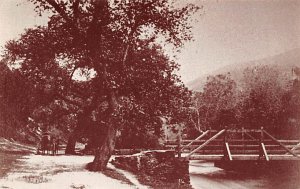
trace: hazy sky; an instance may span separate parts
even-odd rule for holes
[[[262,58],[274,55],[296,48],[300,48],[300,0],[209,0],[205,1],[197,0],[178,0],[179,4],[183,4],[189,2],[204,6],[200,14],[193,16],[198,19],[198,22],[193,24],[193,32],[196,39],[192,42],[188,42],[178,55],[178,60],[181,65],[181,69],[180,73],[185,82],[190,81],[203,74],[214,70],[226,65],[238,62],[243,62]],[[45,19],[38,17],[33,10],[33,6],[25,0],[0,0],[0,46],[4,45],[5,41],[17,37],[25,28],[46,22]]]

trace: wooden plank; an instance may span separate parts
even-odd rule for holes
[[[193,154],[200,154],[207,155],[212,154],[224,154],[224,150],[223,149],[213,150],[205,150],[201,149]],[[253,150],[242,150],[244,149],[237,150],[233,150],[231,147],[230,150],[231,154],[259,154],[259,149]],[[269,156],[270,155],[283,155],[287,152],[286,151],[282,149],[283,150],[267,150]],[[185,150],[181,152],[183,152],[184,153],[189,153],[192,151],[186,150]],[[300,151],[298,151],[296,152],[300,154]]]
[[[229,137],[228,141],[233,142],[258,142],[259,139],[254,139],[256,140],[250,139],[244,139],[246,140],[240,139],[230,139]],[[198,142],[204,142],[207,140],[182,140],[182,142],[184,142],[188,143],[193,141]],[[217,142],[221,142],[224,140],[222,139],[217,139],[213,141]],[[283,140],[286,141],[281,143],[284,143],[286,142],[291,143],[295,143],[295,141],[291,141]],[[269,140],[267,139],[263,141],[266,142],[271,142],[274,140],[269,139]],[[169,143],[171,144],[177,142],[175,141],[169,141],[165,143]],[[281,141],[280,139],[279,141]]]
[[[262,131],[259,129],[236,129],[238,130],[232,129],[228,129],[227,132],[232,133],[244,133],[242,132],[247,133],[258,133]]]
[[[193,155],[195,156],[185,157],[188,158],[190,160],[209,160],[207,161],[221,160],[223,157],[223,155],[204,155],[198,156],[200,155]]]
[[[232,158],[229,146],[230,145],[226,142],[225,144],[227,152],[228,157],[231,162],[232,160]]]
[[[204,160],[211,161],[222,160],[223,156],[224,155],[215,154],[211,154],[213,155],[194,155],[190,157],[185,157],[186,159],[193,160]],[[269,155],[269,160],[272,161],[284,161],[282,160],[291,161],[300,161],[300,158],[290,155]],[[254,155],[234,154],[236,155],[232,155],[233,161],[237,160],[242,161],[256,161],[259,157],[259,155]]]
[[[232,155],[233,160],[245,160],[243,161],[250,160],[257,160],[259,156],[260,155],[254,154],[244,154],[240,155]]]
[[[294,156],[289,154],[288,155],[284,154],[285,155],[269,155],[270,160],[296,160],[300,161],[300,157],[299,156],[297,157]]]
[[[221,160],[223,159],[223,155],[215,154],[211,154],[213,155],[194,155],[188,158],[191,160],[205,160],[210,161]],[[259,156],[260,155],[232,155],[233,161],[236,160],[257,160]]]
[[[247,145],[245,149],[241,146],[240,145],[236,146],[230,144],[230,147],[231,153],[242,153],[244,150],[246,154],[251,153],[256,153],[256,151],[258,151],[260,147],[260,145]],[[280,146],[278,145],[276,146],[264,145],[269,154],[275,154],[273,153],[280,154],[286,154],[286,150],[284,149]],[[215,151],[222,151],[223,149],[222,145],[208,145],[206,146],[197,152],[213,153]],[[200,145],[191,145],[190,148],[187,148],[180,151],[189,152],[190,152],[199,146]],[[167,145],[168,149],[174,149],[178,146],[176,145],[170,145],[172,146]],[[296,154],[300,154],[300,149],[296,149],[292,151]]]
[[[188,144],[187,145],[183,146],[181,150],[183,150],[188,147],[192,144],[197,140],[199,140],[204,137],[204,136],[210,132],[208,129],[207,131],[206,131],[203,133],[198,137],[196,139],[192,141]]]
[[[294,156],[297,157],[299,156],[285,146],[279,141],[267,132],[264,130],[262,131],[267,135],[273,140],[286,150],[288,152]]]
[[[286,140],[280,139],[282,140],[278,140],[279,142],[284,143],[300,143],[300,140]]]
[[[300,143],[298,143],[298,144],[292,147],[291,150],[292,151],[295,153],[296,153],[300,150],[297,149],[300,147]],[[285,153],[288,154],[290,153]],[[286,146],[287,146],[287,145],[286,144]],[[296,150],[297,150],[297,151],[296,152]]]
[[[265,147],[264,143],[261,143],[261,146],[265,157],[266,161],[269,161],[269,158]]]
[[[244,142],[242,141],[249,142],[255,142],[259,139],[254,140],[244,139],[246,140],[238,139],[229,139],[230,142]],[[295,143],[294,145],[298,144],[299,142],[300,144],[300,140],[277,140],[281,143],[287,143],[292,144],[290,143]],[[207,140],[182,140],[183,143],[188,143],[193,141],[198,142],[204,142]],[[167,140],[166,139],[165,144],[175,144],[179,141],[175,140]],[[224,140],[221,139],[217,139],[213,141],[221,142]],[[274,140],[267,139],[263,141],[266,142],[270,142]]]
[[[201,145],[195,149],[190,153],[189,153],[187,157],[189,157],[199,150],[203,148],[204,147],[213,140],[215,139],[223,133],[225,132],[225,129],[222,130],[209,139]]]
[[[299,143],[291,149],[293,151],[300,147],[300,143]]]
[[[180,141],[184,144],[187,144],[191,142],[205,142],[206,140],[201,139],[203,140],[192,140],[188,139],[190,140],[184,139],[186,140],[182,140]],[[165,141],[164,144],[176,144],[176,141],[178,144],[178,141],[176,140],[167,140],[169,141]]]
[[[198,151],[194,153],[197,154],[223,154],[224,156],[224,149],[210,150],[205,150],[201,149]],[[234,150],[230,149],[231,154],[258,154],[259,150],[258,149],[252,150]]]
[[[228,141],[233,142],[258,142],[258,138],[257,140],[244,139],[246,140],[238,139],[228,139]],[[206,141],[208,140],[204,140],[203,139],[199,140],[184,140],[180,141],[184,144],[187,143],[187,144],[194,141],[194,143],[198,143],[197,142],[201,143]],[[179,142],[176,140],[167,140],[169,141],[165,141],[164,144],[167,145],[177,144]],[[215,142],[223,142],[223,139],[217,139],[215,140],[213,141]],[[272,140],[264,140],[264,142],[272,142]]]
[[[201,143],[206,141],[208,140],[200,139],[196,140],[195,138],[195,140],[185,139],[186,140],[181,140],[182,143],[187,145],[187,144],[191,142],[198,143],[196,142]],[[165,141],[164,144],[177,144],[175,143],[179,141],[174,140],[167,140],[169,141]],[[221,142],[223,140],[216,140]]]

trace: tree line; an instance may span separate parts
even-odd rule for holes
[[[230,73],[213,76],[209,76],[202,92],[195,92],[194,99],[195,105],[199,113],[199,128],[204,130],[210,128],[219,130],[224,128],[253,129],[259,129],[262,127],[277,136],[282,137],[299,137],[300,133],[300,85],[299,76],[294,77],[288,73],[282,73],[280,68],[264,65],[250,67],[245,69],[241,81],[236,81],[231,77]]]

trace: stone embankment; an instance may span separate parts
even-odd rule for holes
[[[189,161],[179,159],[175,157],[175,151],[146,151],[137,154],[125,156],[117,156],[112,162],[116,167],[130,171],[137,175],[138,179],[141,183],[155,187],[159,186],[162,188],[177,188],[178,186],[186,188],[190,188],[189,169]]]

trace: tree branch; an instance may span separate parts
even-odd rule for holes
[[[69,81],[71,84],[71,81],[75,71],[76,71],[77,68],[79,68],[79,66],[75,66],[71,73],[70,78],[69,76]]]
[[[52,6],[55,11],[63,18],[66,22],[67,23],[72,27],[75,32],[75,33],[79,35],[80,33],[78,29],[77,24],[74,23],[74,19],[73,21],[72,19],[66,12],[56,1],[57,0],[45,0],[48,4]],[[81,0],[77,0],[75,1],[77,2],[78,1],[78,7],[79,5],[79,1]]]
[[[72,5],[74,17],[73,18],[75,23],[78,24],[79,10],[79,8],[80,0],[75,0],[73,3],[73,7]]]
[[[55,0],[46,0],[47,3],[53,7],[55,11],[61,15],[65,20],[69,22],[70,21],[71,21],[67,14]]]
[[[80,108],[81,106],[82,108],[82,104],[79,103],[74,100],[71,100],[69,99],[65,96],[58,93],[56,93],[56,97],[60,98],[60,99],[65,101],[66,102],[76,106]]]
[[[107,0],[96,0],[95,3],[94,8],[93,17],[88,30],[94,27],[95,27],[95,23],[96,24],[98,17],[99,19],[101,9],[104,9],[105,5],[106,3],[107,5]]]

